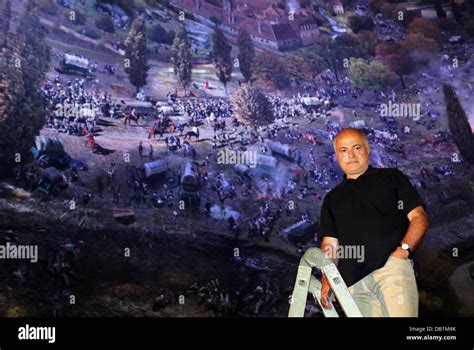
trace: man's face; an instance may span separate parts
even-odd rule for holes
[[[369,149],[364,138],[356,132],[348,130],[349,131],[344,131],[337,136],[335,144],[337,158],[339,165],[349,179],[350,177],[360,175],[367,170],[369,162]]]

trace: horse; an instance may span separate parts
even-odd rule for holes
[[[131,122],[132,120],[135,121],[136,125],[139,125],[138,122],[141,116],[138,114],[139,115],[134,115],[130,113],[126,113],[124,117],[124,125],[126,125],[128,120],[129,125],[131,125]]]
[[[195,137],[195,140],[198,140],[199,138],[199,128],[195,127],[193,127],[192,130],[187,132],[184,137],[185,140],[189,138],[190,140],[193,137]]]

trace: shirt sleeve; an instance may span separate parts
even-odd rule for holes
[[[411,183],[407,176],[397,169],[394,169],[393,174],[395,182],[397,196],[399,201],[398,205],[402,208],[405,215],[406,215],[418,206],[422,206],[426,210],[426,206],[419,194],[415,188]]]
[[[320,237],[328,237],[339,238],[338,235],[335,219],[331,211],[329,203],[329,195],[326,195],[321,208],[320,221],[319,231]]]

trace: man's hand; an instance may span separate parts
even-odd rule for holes
[[[320,298],[322,306],[327,309],[331,309],[333,307],[332,306],[329,299],[329,292],[331,289],[328,281],[325,275],[323,274],[322,273],[322,278],[321,283],[322,281],[321,296]]]
[[[398,247],[391,253],[391,257],[392,256],[396,258],[403,259],[408,259],[409,254],[408,251],[405,250],[400,247]]]
[[[335,265],[337,265],[337,260],[334,253],[337,251],[338,245],[338,239],[333,237],[325,236],[322,241],[321,249],[327,257],[331,258]],[[321,294],[321,303],[324,308],[328,309],[332,308],[331,304],[329,300],[329,292],[331,289],[328,281],[326,277],[323,272],[321,283],[322,283]]]

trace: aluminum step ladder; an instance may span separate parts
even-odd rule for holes
[[[328,310],[322,306],[320,298],[321,294],[321,282],[312,275],[312,268],[319,268],[327,278],[331,288],[343,310],[347,317],[363,317],[339,272],[336,266],[329,257],[328,257],[318,248],[310,248],[304,254],[300,261],[296,278],[295,286],[293,292],[290,302],[289,317],[304,317],[304,315],[308,293],[311,293],[321,308],[325,317],[339,317],[330,297],[332,308]]]

